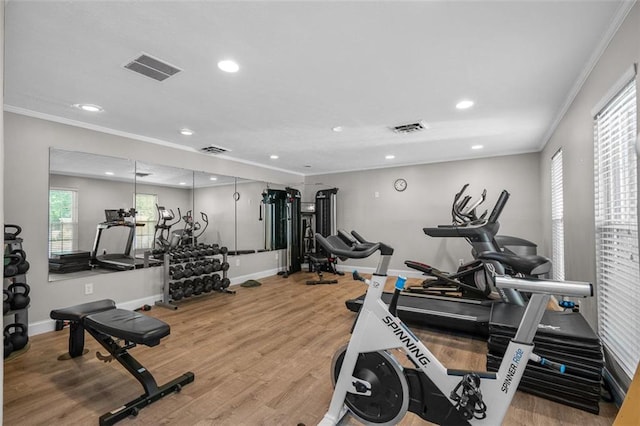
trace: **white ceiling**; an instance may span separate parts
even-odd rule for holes
[[[5,109],[115,132],[195,150],[211,145],[228,148],[227,157],[307,175],[332,172],[539,151],[633,1],[512,1],[396,1],[318,2],[113,1],[8,1],[5,12]],[[183,71],[161,83],[122,67],[143,52],[176,66]],[[395,134],[389,127],[422,119],[430,128],[411,135]],[[218,60],[234,58],[241,67],[237,74],[226,74],[216,67]],[[99,104],[105,111],[94,115],[71,106],[78,103]],[[470,110],[457,111],[454,104],[466,97],[476,102]],[[197,133],[188,138],[177,133],[184,126]],[[343,126],[342,133],[332,132],[333,126]],[[470,150],[476,143],[484,146],[483,150]]]

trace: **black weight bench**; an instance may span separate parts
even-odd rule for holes
[[[194,381],[194,373],[188,372],[159,387],[153,377],[127,350],[141,344],[148,346],[157,346],[162,338],[170,334],[170,328],[168,324],[158,319],[132,311],[117,308],[113,300],[106,299],[61,309],[51,310],[50,317],[57,321],[68,321],[70,326],[69,347],[69,357],[73,358],[83,355],[85,330],[95,338],[111,355],[106,357],[96,353],[99,359],[106,362],[116,359],[141,383],[145,391],[143,395],[101,416],[99,420],[99,425],[111,425],[131,415],[136,416],[140,409],[171,393],[180,391],[183,386]]]

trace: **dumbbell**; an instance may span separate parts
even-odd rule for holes
[[[200,275],[204,274],[205,270],[205,268],[203,264],[203,262],[199,262],[201,263],[194,268],[194,272],[196,275]]]
[[[180,284],[178,283],[171,283],[170,286],[170,295],[172,300],[177,301],[181,300],[184,296],[184,292]]]
[[[177,265],[173,266],[170,266],[169,270],[171,278],[177,280],[178,280],[184,277],[184,273],[183,266],[181,265]]]
[[[28,341],[27,326],[21,323],[14,323],[6,326],[4,330],[5,336],[9,332],[9,338],[12,347],[12,351],[16,351],[22,349],[27,345]],[[14,332],[10,333],[10,329],[14,329]]]
[[[211,276],[206,276],[204,279],[204,286],[203,291],[206,293],[208,293],[212,291],[213,289],[213,284],[214,284],[213,280]]]
[[[216,272],[221,270],[221,263],[219,259],[214,259],[213,262],[213,271]]]
[[[219,250],[220,254],[227,254],[228,252],[228,248],[225,246],[221,246]]]
[[[184,280],[182,287],[183,287],[184,297],[187,298],[192,296],[194,290],[193,283],[191,280],[186,280],[185,282]]]
[[[221,279],[219,275],[218,274],[214,274],[212,277],[213,281],[213,289],[216,291],[220,291],[221,287]]]
[[[8,286],[8,290],[13,293],[13,297],[11,303],[11,309],[16,310],[25,308],[29,305],[30,301],[29,292],[30,294],[30,287],[25,283],[14,283]],[[23,293],[15,290],[19,288],[24,289]]]
[[[221,281],[221,289],[223,290],[228,288],[230,284],[230,279],[228,278],[222,278]]]
[[[213,262],[211,261],[205,261],[203,268],[204,268],[204,273],[207,274],[211,274],[213,271]]]
[[[183,274],[184,278],[189,278],[193,276],[194,275],[193,266],[195,266],[191,263],[186,263],[188,264],[184,265],[184,269]]]
[[[201,278],[197,278],[193,280],[194,286],[193,296],[194,295],[198,295],[202,294],[204,287],[204,280]]]
[[[228,262],[222,262],[221,265],[221,270],[223,271],[227,271],[229,270],[229,266],[230,266]]]

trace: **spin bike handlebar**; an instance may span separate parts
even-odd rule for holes
[[[352,234],[359,243],[349,246],[338,236],[333,236],[324,237],[318,233],[315,234],[316,241],[328,252],[341,258],[347,258],[358,259],[367,258],[377,251],[380,250],[382,254],[392,254],[394,249],[382,243],[372,243],[365,240],[358,234],[352,230]]]

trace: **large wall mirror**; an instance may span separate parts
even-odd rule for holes
[[[154,264],[153,260],[145,262],[145,253],[157,247],[159,238],[168,238],[184,229],[184,222],[193,211],[193,172],[189,170],[114,157],[56,149],[52,148],[50,152],[49,191],[49,280],[54,281],[104,273],[133,269]],[[155,226],[159,224],[171,224],[162,235]]]
[[[178,238],[195,237],[198,243],[225,245],[231,254],[248,254],[273,249],[269,241],[270,230],[265,195],[269,189],[285,189],[281,185],[206,172],[200,172],[153,163],[52,148],[50,152],[49,191],[49,281],[55,281],[154,265],[153,260],[144,262],[146,252],[173,244]]]

